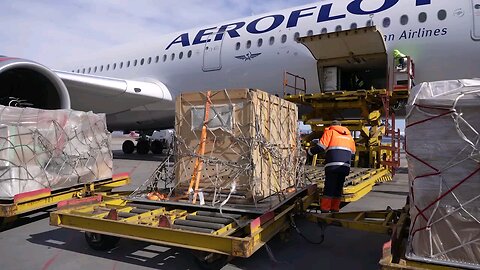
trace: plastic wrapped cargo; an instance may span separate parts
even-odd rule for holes
[[[480,80],[455,80],[423,83],[413,89],[407,106],[406,129],[406,147],[409,170],[410,194],[410,208],[411,222],[407,255],[408,259],[419,260],[464,268],[480,268],[480,155],[479,151],[480,134]]]
[[[112,178],[112,154],[110,145],[111,137],[106,128],[105,115],[69,110],[43,110],[32,108],[21,108],[0,106],[0,198],[8,199],[17,194],[47,188],[54,189],[67,187],[100,179]]]
[[[299,143],[297,123],[298,110],[296,105],[283,99],[258,90],[246,89],[212,91],[209,98],[207,93],[184,93],[176,99],[176,143],[175,190],[177,194],[193,194],[196,184],[200,193],[197,203],[220,207],[228,203],[254,208],[259,207],[269,208],[279,204],[303,184],[299,176],[304,160]],[[206,122],[205,131],[201,130]],[[206,108],[209,108],[206,120]]]

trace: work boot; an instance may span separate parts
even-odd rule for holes
[[[335,213],[338,212],[339,212],[340,208],[341,200],[340,198],[333,198],[331,201],[331,212]]]
[[[332,201],[332,199],[327,197],[322,197],[321,200],[320,205],[321,213],[329,213],[331,209]]]

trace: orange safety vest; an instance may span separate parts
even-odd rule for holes
[[[322,137],[319,142],[319,146],[323,148],[326,152],[326,167],[337,166],[350,166],[351,155],[355,153],[356,149],[354,140],[350,132],[346,127],[340,126],[332,126],[327,128],[326,128]]]

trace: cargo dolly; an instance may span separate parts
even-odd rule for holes
[[[46,188],[39,190],[17,194],[11,198],[6,198],[0,199],[0,225],[6,224],[16,220],[19,216],[31,213],[43,209],[54,206],[58,203],[62,201],[74,198],[81,198],[93,195],[94,194],[105,194],[111,192],[114,188],[123,186],[129,183],[130,179],[129,175],[125,173],[126,174],[118,174],[109,179],[97,180],[87,184],[81,184],[70,187],[55,189]]]
[[[293,196],[280,205],[262,214],[248,211],[229,208],[222,210],[196,205],[176,204],[172,202],[153,202],[129,200],[118,196],[99,196],[67,201],[58,206],[58,210],[50,214],[50,225],[86,231],[85,238],[90,247],[97,250],[109,249],[115,246],[120,238],[126,238],[177,247],[185,248],[197,251],[204,263],[212,263],[222,259],[237,257],[248,258],[279,232],[286,230],[290,225],[290,216],[295,213],[305,211],[317,197],[317,188],[314,184],[300,190]]]
[[[307,168],[305,177],[310,178],[311,184],[303,188],[297,188],[297,191],[276,207],[263,211],[256,209],[230,207],[226,206],[220,211],[217,207],[204,206],[172,201],[154,201],[115,194],[110,194],[86,198],[69,200],[59,203],[57,210],[50,215],[50,225],[85,231],[85,237],[89,246],[97,250],[104,250],[113,248],[121,237],[193,250],[202,264],[218,263],[229,258],[238,257],[248,258],[276,235],[290,228],[292,224],[292,217],[298,214],[303,214],[308,210],[314,211],[318,206],[318,196],[323,182],[322,175],[323,167]],[[344,188],[345,196],[343,201],[347,203],[357,200],[370,191],[372,186],[383,178],[391,176],[387,169],[357,169]]]

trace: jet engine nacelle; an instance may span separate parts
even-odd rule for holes
[[[0,104],[9,106],[32,107],[42,109],[70,109],[70,97],[66,87],[62,80],[50,69],[42,65],[32,61],[22,59],[5,57],[0,56]]]

